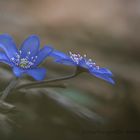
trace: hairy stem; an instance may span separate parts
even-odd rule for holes
[[[56,78],[48,80],[41,81],[37,82],[27,83],[29,84],[24,84],[20,86],[19,85],[16,89],[20,90],[19,89],[27,88],[25,89],[34,88],[39,88],[45,86],[47,86],[48,83],[57,82],[57,81],[61,81],[73,78],[80,74],[76,69],[76,72],[74,74],[67,76]]]
[[[14,89],[18,82],[18,78],[14,78],[5,89],[6,90],[2,91],[2,93],[0,94],[2,94],[0,98],[1,101],[4,101],[12,89]]]

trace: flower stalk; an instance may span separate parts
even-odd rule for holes
[[[70,79],[74,78],[79,75],[79,74],[83,72],[79,67],[77,67],[74,73],[70,75],[61,77],[48,80],[34,82],[21,85],[21,86],[16,87],[16,89],[19,89],[17,90],[22,89],[37,88],[50,86],[54,87],[51,85],[49,85],[49,83],[58,82]],[[64,87],[64,85],[62,86],[61,84],[60,87]],[[58,84],[57,88],[59,86]]]
[[[18,82],[19,78],[17,78],[15,77],[9,84],[5,89],[5,90],[1,92],[2,96],[1,94],[0,101],[4,101],[10,92],[14,89]]]

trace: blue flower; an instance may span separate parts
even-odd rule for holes
[[[91,59],[87,59],[86,55],[82,56],[79,54],[74,54],[71,52],[69,52],[69,55],[66,54],[56,50],[51,53],[51,55],[54,59],[55,57],[55,62],[62,64],[76,66],[82,68],[83,68],[84,72],[85,70],[87,71],[91,74],[108,82],[112,84],[115,84],[114,80],[112,78],[113,75],[111,71],[106,68],[102,68],[96,65],[96,63]]]
[[[40,41],[38,37],[39,36],[33,35],[29,36],[22,44],[20,48],[18,50],[15,43],[13,39],[10,35],[6,34],[1,34],[0,37],[0,62],[6,63],[7,64],[11,66],[13,70],[13,73],[17,76],[15,77],[20,77],[24,74],[30,75],[32,77],[37,80],[42,80],[45,78],[46,74],[46,69],[44,68],[39,68],[38,66],[46,57],[50,55],[50,54],[53,50],[52,48],[48,46],[44,46],[43,48],[39,50],[40,45]]]

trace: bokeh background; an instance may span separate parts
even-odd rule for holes
[[[66,52],[71,51],[82,54],[87,54],[88,57],[96,61],[100,66],[107,67],[114,73],[116,83],[115,87],[86,73],[83,74],[71,80],[67,80],[57,84],[66,84],[67,88],[63,89],[58,87],[54,88],[50,87],[46,87],[41,89],[31,89],[20,91],[14,91],[7,97],[7,102],[16,106],[15,110],[5,106],[0,106],[0,139],[3,140],[80,140],[98,140],[102,139],[107,140],[129,139],[137,137],[140,137],[140,95],[139,91],[140,81],[140,0],[55,0],[0,0],[0,33],[9,33],[14,37],[18,46],[29,34],[36,34],[40,36],[42,45],[49,44],[62,51]],[[51,59],[47,59],[43,65],[48,69],[48,74],[46,79],[62,76],[70,74],[74,71],[74,67],[68,67],[53,63]],[[3,64],[0,64],[0,90],[4,89],[13,77],[12,73],[9,67]],[[20,81],[26,83],[34,79],[26,77]]]

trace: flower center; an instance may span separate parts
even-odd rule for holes
[[[30,68],[34,65],[37,58],[37,56],[29,58],[29,56],[31,53],[32,52],[28,52],[26,57],[24,58],[21,57],[21,53],[23,52],[19,51],[19,55],[18,53],[14,56],[16,57],[12,57],[11,60],[15,65],[21,68],[26,69]]]
[[[72,60],[74,62],[78,65],[80,62],[84,60],[86,65],[89,67],[93,68],[100,69],[100,67],[96,65],[95,61],[94,63],[92,59],[87,59],[86,53],[84,56],[82,56],[79,54],[75,54],[71,52],[69,52],[70,57]]]
[[[29,61],[25,58],[21,58],[23,59],[20,59],[19,66],[22,68],[30,68],[34,63]]]

